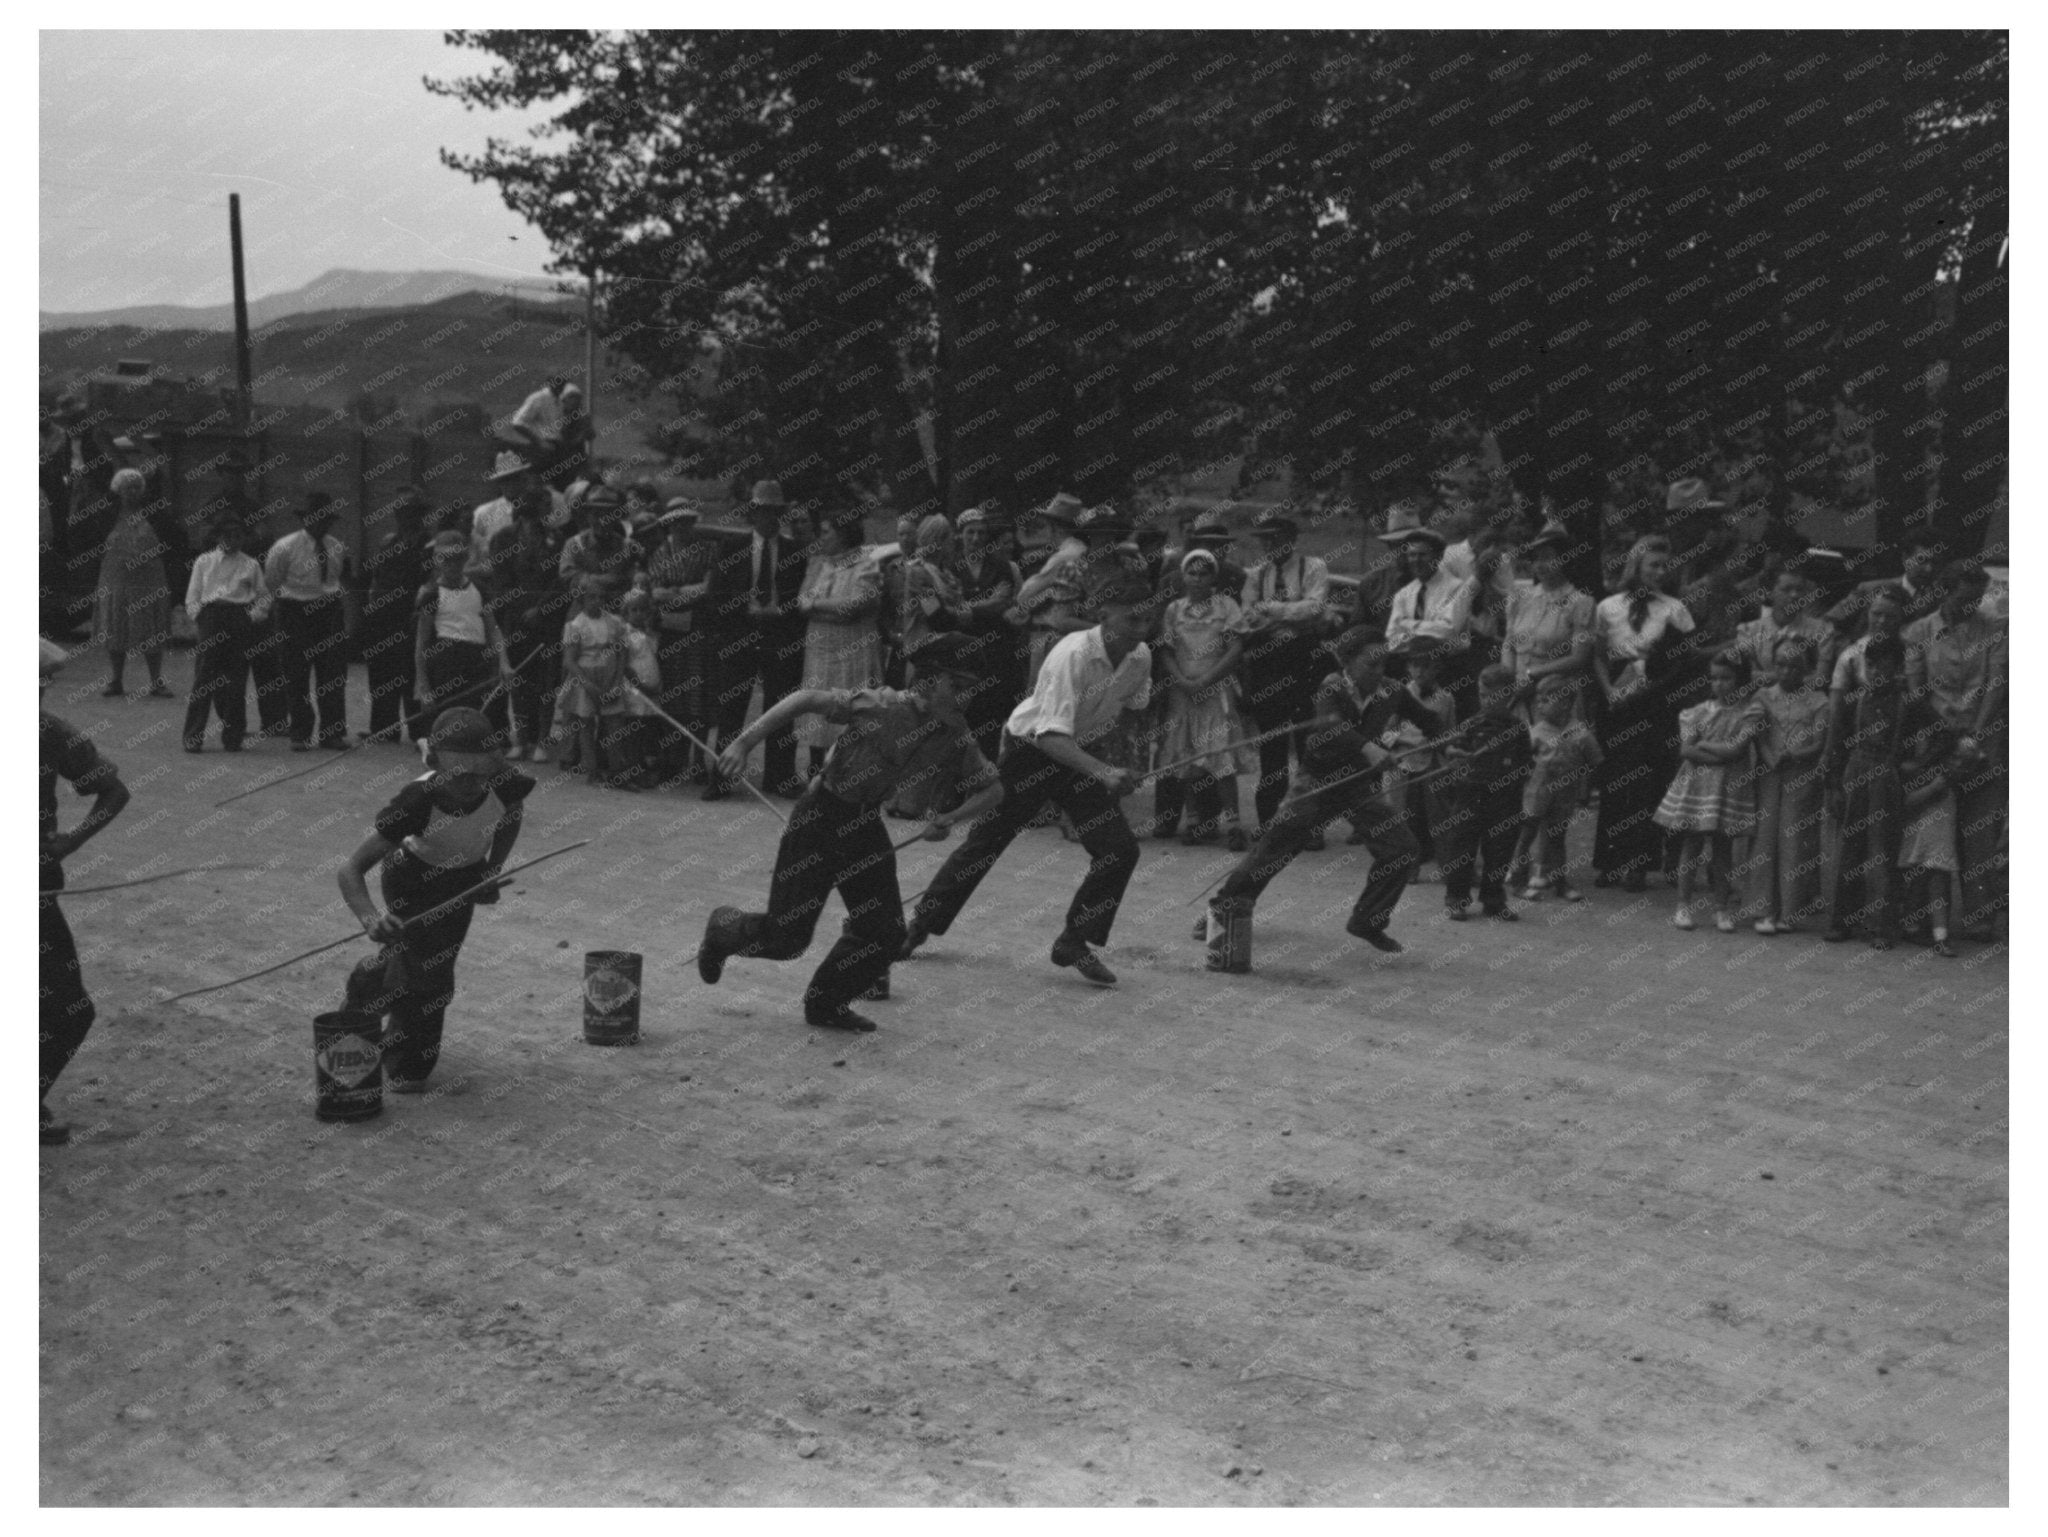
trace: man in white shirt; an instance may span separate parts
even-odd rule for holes
[[[929,936],[946,933],[989,869],[1048,803],[1069,815],[1092,862],[1050,952],[1054,965],[1072,968],[1096,986],[1113,987],[1117,980],[1090,947],[1106,944],[1125,890],[1138,862],[1138,843],[1118,803],[1138,782],[1131,773],[1091,754],[1115,734],[1125,711],[1142,711],[1150,701],[1151,652],[1144,640],[1154,621],[1150,593],[1134,584],[1103,592],[1099,625],[1064,637],[1048,653],[1030,697],[1017,706],[1007,721],[999,770],[1004,792],[1000,805],[980,818],[931,882],[912,917],[900,957],[907,959]]]
[[[1316,685],[1329,668],[1317,649],[1329,629],[1329,572],[1324,560],[1297,552],[1298,525],[1291,519],[1273,514],[1253,526],[1265,556],[1247,571],[1240,600],[1249,628],[1239,675],[1244,684],[1244,701],[1262,734],[1289,725],[1305,727],[1313,716]],[[1259,746],[1261,770],[1254,799],[1261,828],[1274,818],[1289,785],[1291,751],[1299,756],[1299,730],[1267,739]]]
[[[1421,527],[1408,531],[1402,543],[1402,554],[1415,578],[1396,591],[1385,634],[1390,650],[1398,650],[1415,636],[1437,639],[1443,668],[1441,680],[1457,701],[1461,720],[1476,706],[1476,671],[1471,665],[1471,628],[1475,581],[1452,574],[1441,565],[1447,544],[1443,534],[1433,528]]]
[[[568,381],[562,376],[551,376],[544,387],[528,395],[512,419],[512,425],[551,440],[559,438],[563,419],[561,396]]]
[[[246,733],[246,698],[250,648],[255,640],[255,625],[268,615],[272,602],[260,565],[244,550],[248,530],[239,515],[223,514],[215,524],[216,546],[195,559],[185,595],[186,611],[195,624],[194,678],[182,737],[186,752],[202,752],[209,713],[217,714],[221,724],[221,743],[224,751],[241,752]]]
[[[570,519],[570,506],[562,493],[543,487],[533,464],[517,453],[506,451],[498,453],[489,483],[501,491],[497,497],[474,508],[471,526],[470,575],[488,574],[490,547],[498,534],[511,526],[517,506],[523,499],[545,495],[548,505],[546,524],[552,531],[565,527]]]
[[[307,751],[313,744],[317,706],[318,746],[335,750],[347,749],[346,698],[347,647],[353,627],[344,580],[349,565],[346,548],[331,532],[337,516],[331,495],[315,491],[300,514],[302,529],[277,541],[266,555],[264,580],[274,600],[281,636],[292,751]],[[306,684],[309,671],[314,679],[311,698]]]

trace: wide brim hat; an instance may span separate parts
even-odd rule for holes
[[[431,550],[435,556],[445,553],[467,553],[470,546],[470,539],[458,531],[452,530],[445,530],[435,535],[431,543]]]
[[[1687,477],[1671,483],[1667,488],[1666,512],[1671,513],[1723,509],[1727,504],[1714,498],[1710,488],[1704,480],[1696,477]]]
[[[1078,531],[1086,533],[1105,533],[1132,534],[1137,530],[1133,519],[1112,506],[1104,504],[1089,508],[1082,512],[1074,525]]]
[[[50,412],[52,419],[62,423],[70,423],[81,419],[88,414],[88,408],[84,400],[74,393],[67,392],[58,395],[52,405]]]
[[[779,510],[787,507],[788,505],[779,482],[771,479],[765,479],[755,483],[751,490],[747,505],[751,507],[771,507]]]
[[[1296,539],[1299,534],[1299,526],[1293,519],[1275,514],[1269,514],[1257,520],[1251,531],[1255,537],[1263,539]]]
[[[984,510],[978,507],[971,507],[960,514],[955,527],[962,531],[972,527],[987,528],[993,520]]]
[[[1430,544],[1440,556],[1447,549],[1449,541],[1439,530],[1423,525],[1406,529],[1388,536],[1387,542],[1404,545],[1420,541]]]
[[[512,479],[531,471],[533,467],[528,458],[509,450],[499,452],[495,459],[492,473],[486,478],[492,483]]]
[[[685,521],[693,523],[699,520],[701,513],[697,505],[686,498],[671,498],[657,520],[657,526],[666,527]]]
[[[1054,495],[1036,515],[1043,521],[1069,527],[1076,525],[1084,512],[1084,505],[1076,496],[1064,492]]]
[[[590,487],[577,504],[581,507],[596,510],[618,510],[624,506],[625,499],[619,492],[607,485],[600,484]]]
[[[1569,530],[1559,521],[1554,519],[1546,521],[1535,535],[1521,546],[1521,552],[1526,555],[1540,548],[1551,548],[1561,554],[1568,553],[1575,542]]]

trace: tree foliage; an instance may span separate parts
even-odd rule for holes
[[[1015,507],[1061,488],[1112,497],[1239,460],[1367,505],[1432,487],[1480,433],[1499,445],[1507,483],[1594,532],[1603,508],[1647,511],[1667,478],[1701,474],[1783,515],[1793,493],[1874,506],[1883,538],[1934,512],[1978,516],[2004,480],[2006,40],[2003,34],[1167,33],[465,33],[450,36],[495,61],[477,77],[429,86],[476,106],[560,104],[544,136],[449,162],[489,181],[549,238],[562,268],[602,272],[607,342],[672,387],[680,412],[658,439],[707,474],[778,475],[800,495],[953,509],[993,497]],[[1875,475],[1846,473],[1838,428],[1845,410],[1868,431]]]

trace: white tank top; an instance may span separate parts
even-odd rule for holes
[[[481,590],[472,583],[460,589],[451,589],[444,586],[438,588],[435,627],[436,638],[482,644],[485,638],[483,624],[483,602]]]

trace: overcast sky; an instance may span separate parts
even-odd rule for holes
[[[40,309],[77,312],[144,303],[217,304],[231,299],[226,206],[229,191],[241,193],[250,296],[293,290],[335,266],[391,271],[455,269],[494,275],[543,277],[546,245],[500,201],[497,190],[441,166],[439,149],[480,150],[488,136],[516,138],[543,114],[471,112],[422,88],[421,77],[481,73],[487,56],[445,46],[439,32],[42,32],[40,36]]]

